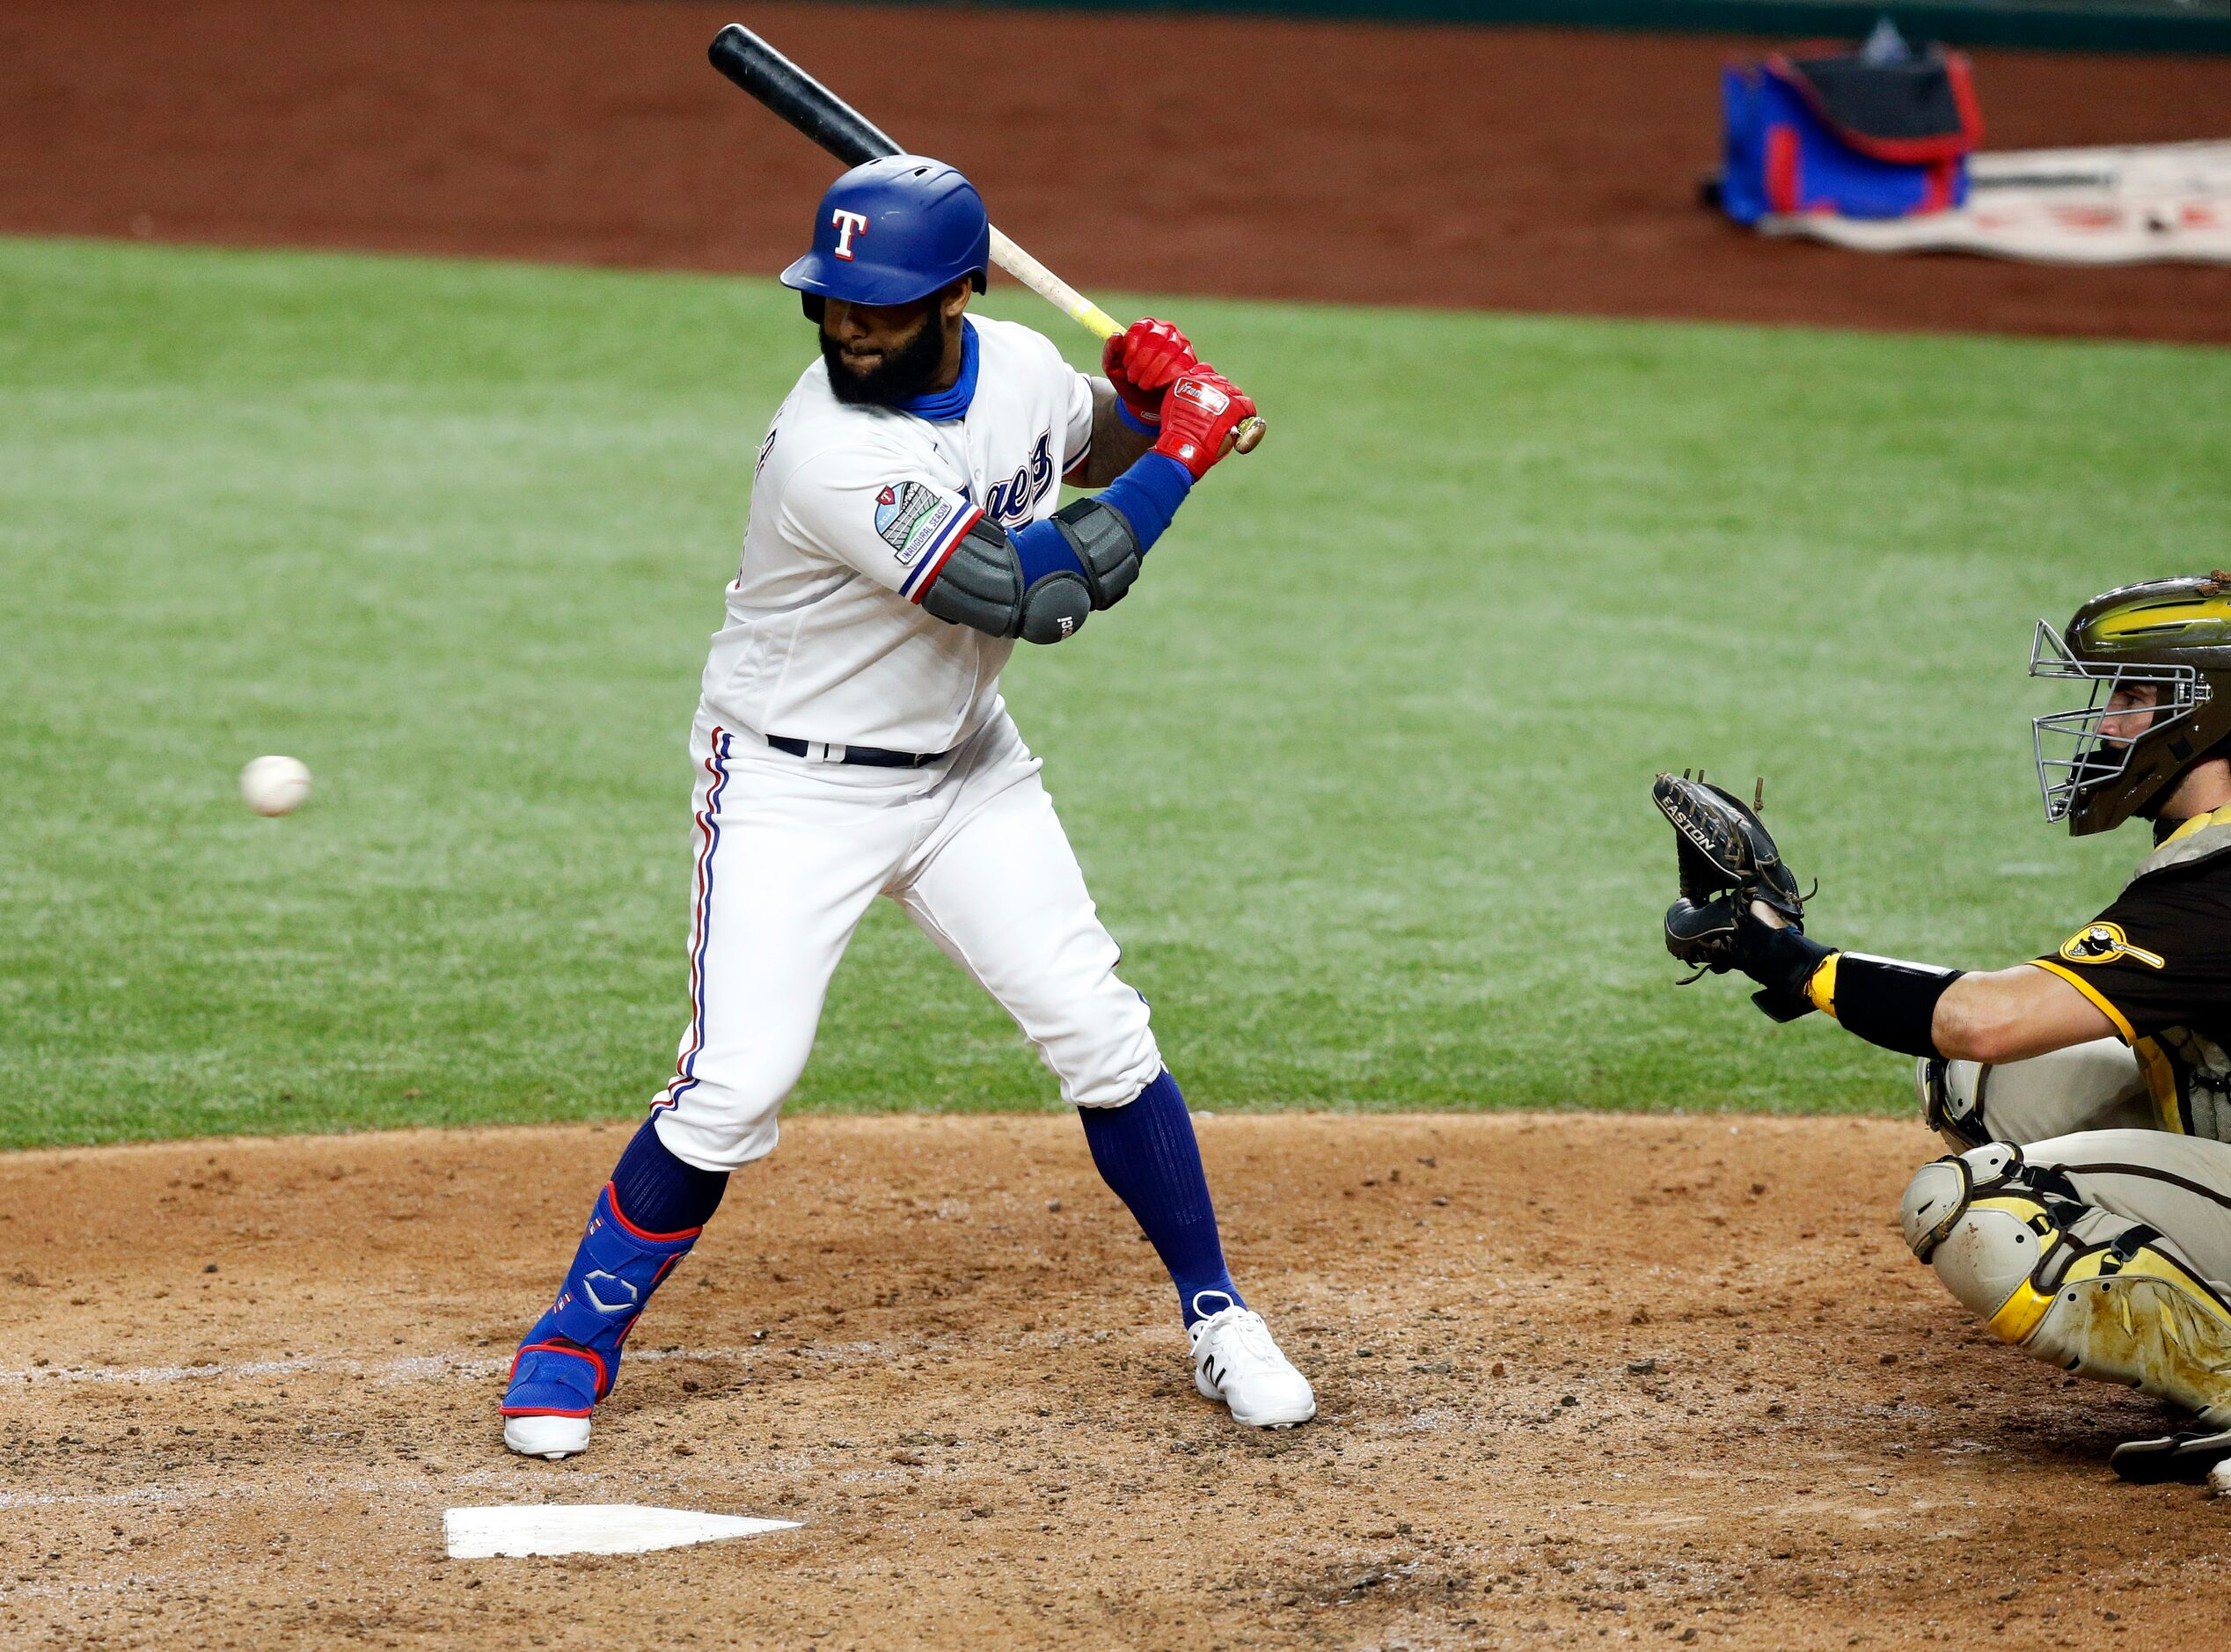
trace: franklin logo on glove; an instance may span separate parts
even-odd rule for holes
[[[1211,417],[1223,413],[1229,404],[1229,398],[1212,384],[1202,379],[1189,377],[1178,382],[1172,392],[1177,398],[1191,403]]]

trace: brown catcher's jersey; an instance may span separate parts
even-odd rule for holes
[[[2136,1053],[2166,1129],[2231,1142],[2231,807],[2184,822],[2140,864],[2117,901],[2037,965],[2067,980],[2107,1015],[2119,1037]]]

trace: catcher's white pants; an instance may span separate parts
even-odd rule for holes
[[[2151,1226],[2172,1241],[2204,1277],[2213,1283],[2231,1283],[2231,1144],[2151,1129],[2118,1129],[2082,1131],[2021,1146],[2025,1162],[2066,1171],[2082,1201],[2110,1216]]]
[[[1959,1059],[1948,1063],[1944,1081],[1949,1108],[1964,1120],[1979,1109],[1986,1139],[2022,1145],[2084,1131],[2110,1129],[2160,1129],[2161,1116],[2134,1052],[2111,1035],[2015,1062],[1990,1065]],[[1965,1144],[1947,1134],[1955,1150]]]
[[[1124,1106],[1162,1069],[1144,1000],[1116,976],[1119,949],[1101,923],[1032,755],[1003,707],[946,763],[908,771],[804,759],[771,749],[757,733],[719,725],[701,708],[692,735],[696,866],[690,939],[691,1020],[681,1041],[675,1076],[653,1102],[660,1140],[682,1160],[705,1170],[731,1170],[774,1149],[779,1107],[805,1066],[833,971],[872,898],[888,895],[1008,1011],[1058,1079],[1063,1099],[1077,1106]]]

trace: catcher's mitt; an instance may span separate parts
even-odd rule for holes
[[[1802,932],[1804,899],[1758,811],[1763,797],[1762,779],[1750,805],[1699,774],[1693,780],[1685,771],[1679,777],[1661,772],[1653,785],[1652,800],[1676,829],[1680,895],[1665,915],[1665,941],[1670,954],[1701,974],[1742,968],[1737,948],[1737,917],[1755,900],[1781,914],[1791,929]]]

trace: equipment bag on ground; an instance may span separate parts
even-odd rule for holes
[[[1761,62],[1730,64],[1723,73],[1723,165],[1717,195],[1728,216],[1747,225],[1765,216],[1826,211],[1854,218],[1897,218],[1960,206],[1967,193],[1967,157],[1981,141],[1982,123],[1965,55],[1934,48],[1915,56],[1894,35],[1889,50],[1881,34],[1861,51],[1826,55],[1771,55]]]

